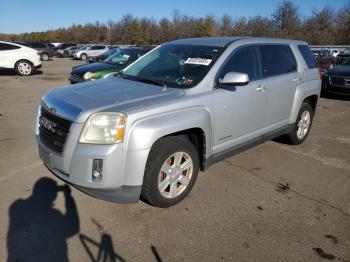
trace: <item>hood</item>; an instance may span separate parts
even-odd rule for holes
[[[83,74],[87,72],[93,72],[108,69],[118,68],[118,65],[114,65],[103,62],[99,62],[97,63],[93,63],[89,64],[89,63],[77,66],[72,68],[72,74]]]
[[[327,74],[331,76],[348,76],[346,77],[350,76],[350,66],[344,65],[338,65],[336,66],[330,70],[327,71]]]
[[[128,113],[128,111],[171,100],[183,96],[185,92],[181,89],[169,88],[163,88],[159,86],[111,77],[110,78],[57,88],[50,91],[43,97],[42,104],[57,115],[77,123],[82,123],[86,121],[87,117],[93,113],[103,111],[111,111]]]

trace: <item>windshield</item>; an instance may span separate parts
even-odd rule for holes
[[[104,55],[102,56],[109,57],[110,56],[117,51],[119,50],[115,48],[113,49],[108,50],[101,54]]]
[[[222,47],[188,45],[180,45],[166,44],[148,53],[142,58],[129,67],[123,72],[123,76],[128,79],[138,81],[148,80],[149,82],[160,83],[165,86],[181,88],[186,88],[194,86],[202,80],[225,49]]]
[[[133,55],[134,52],[132,50],[124,49],[117,49],[117,51],[116,51],[106,59],[103,61],[107,63],[120,65],[127,64]],[[111,49],[110,51],[112,51]]]
[[[345,65],[350,66],[350,58],[345,59],[342,63],[341,61],[341,65]]]

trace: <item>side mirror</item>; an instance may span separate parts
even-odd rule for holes
[[[231,86],[229,85],[236,86],[240,86],[247,85],[249,82],[249,78],[248,74],[239,72],[235,72],[234,71],[226,73],[223,79],[219,79],[219,85],[222,86]]]

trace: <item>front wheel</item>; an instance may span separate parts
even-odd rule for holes
[[[301,106],[297,119],[293,127],[292,131],[288,134],[286,135],[290,143],[296,145],[300,144],[305,141],[305,140],[309,134],[311,127],[314,115],[314,111],[310,104],[308,103],[303,103]]]
[[[27,76],[32,75],[34,71],[34,67],[32,63],[26,60],[19,60],[15,65],[15,70],[17,74],[23,76]]]
[[[199,159],[197,150],[190,141],[179,137],[167,137],[159,140],[155,143],[151,150],[147,161],[141,195],[144,200],[157,207],[165,208],[173,205],[183,200],[190,191],[195,183],[199,169]]]
[[[84,61],[87,60],[87,55],[85,54],[81,54],[80,58],[82,58],[80,59]]]

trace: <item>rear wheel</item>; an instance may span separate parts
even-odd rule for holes
[[[34,67],[32,63],[26,60],[20,60],[15,64],[15,68],[14,68],[17,74],[23,76],[27,76],[32,75],[34,71]]]
[[[41,53],[40,57],[42,61],[48,61],[49,59],[49,57],[47,53]]]
[[[309,103],[303,103],[301,106],[297,119],[293,127],[292,131],[288,134],[286,135],[290,143],[295,145],[300,144],[305,141],[305,140],[309,134],[311,127],[314,115],[314,111],[312,107]]]
[[[152,148],[147,162],[145,172],[141,195],[146,201],[155,206],[164,208],[169,207],[183,200],[191,190],[196,180],[199,169],[199,159],[197,149],[188,141],[179,137],[167,137],[158,140]]]

